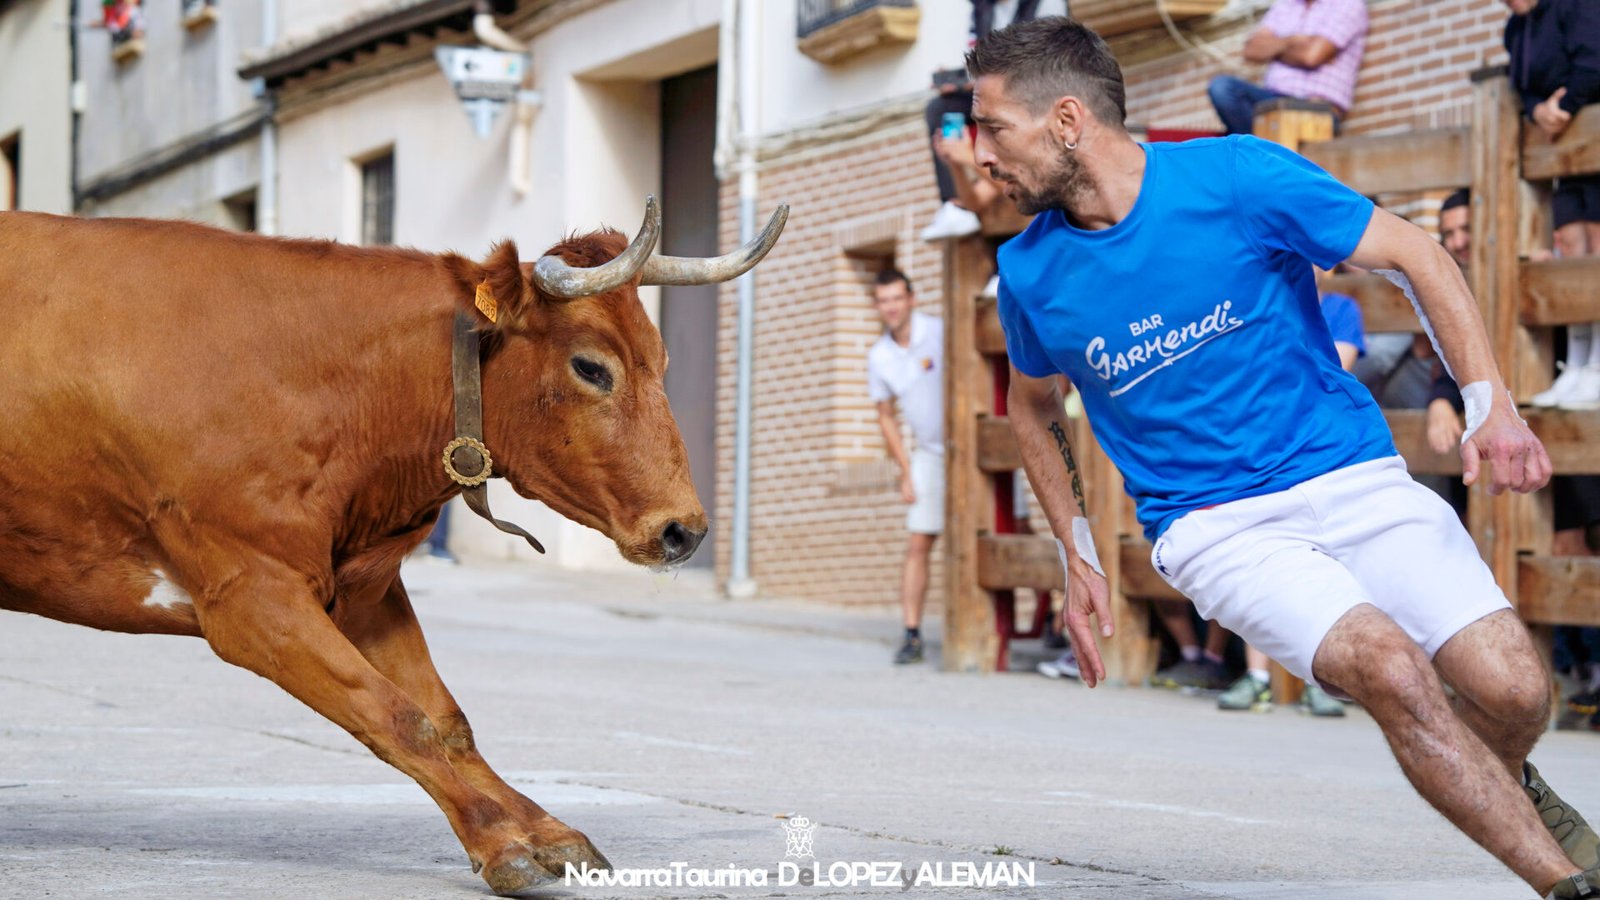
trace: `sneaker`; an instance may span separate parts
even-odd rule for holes
[[[921,639],[916,637],[907,637],[893,658],[894,665],[904,665],[923,661],[923,643]]]
[[[1592,900],[1600,897],[1600,869],[1590,869],[1563,879],[1546,896],[1547,900]]]
[[[1588,727],[1594,727],[1596,723],[1600,723],[1600,690],[1591,690],[1577,693],[1568,697],[1565,709],[1557,719],[1556,730],[1573,730]]]
[[[1532,406],[1542,408],[1552,408],[1557,406],[1560,400],[1572,387],[1574,383],[1578,380],[1580,367],[1568,367],[1563,363],[1559,363],[1560,372],[1553,382],[1551,387],[1531,397],[1529,402]]]
[[[1218,697],[1217,703],[1219,710],[1266,712],[1271,711],[1273,704],[1270,684],[1260,682],[1248,673],[1238,679]]]
[[[1540,815],[1543,822],[1571,861],[1588,872],[1600,868],[1600,838],[1577,811],[1562,801],[1542,779],[1535,767],[1530,762],[1524,764],[1527,782],[1524,789]],[[1600,887],[1600,878],[1594,884]]]
[[[1317,717],[1344,717],[1346,713],[1343,703],[1331,696],[1318,685],[1313,683],[1306,683],[1298,705],[1301,711]]]
[[[981,293],[981,297],[988,299],[998,299],[998,288],[999,284],[998,273],[989,279]]]
[[[1148,683],[1153,687],[1176,689],[1192,688],[1206,690],[1221,690],[1229,685],[1226,669],[1222,664],[1203,659],[1193,662],[1181,661],[1150,676]]]
[[[978,233],[982,227],[977,215],[959,206],[953,201],[947,201],[939,208],[930,224],[921,233],[922,241],[933,242],[945,239],[962,237]]]
[[[1036,668],[1038,672],[1048,678],[1057,679],[1061,678],[1076,679],[1080,678],[1080,672],[1074,652],[1069,648],[1057,660],[1040,662]]]
[[[1587,365],[1578,369],[1578,374],[1571,387],[1561,394],[1555,405],[1561,410],[1583,411],[1600,409],[1600,366]]]

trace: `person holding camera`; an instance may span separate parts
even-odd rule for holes
[[[958,138],[966,139],[971,122],[972,89],[964,67],[934,73],[933,86],[939,93],[926,106],[926,120],[935,149],[933,161],[942,203],[932,221],[921,233],[922,239],[929,242],[975,234],[980,228],[977,209],[964,202],[957,178],[964,177],[962,172],[954,172],[938,149],[939,141]],[[1013,24],[1051,15],[1068,15],[1068,0],[971,0],[973,6],[968,43],[969,49],[990,32]]]

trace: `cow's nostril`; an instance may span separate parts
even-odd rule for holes
[[[669,564],[681,562],[693,554],[704,536],[705,532],[692,531],[677,520],[673,520],[662,530],[661,539],[665,561]]]

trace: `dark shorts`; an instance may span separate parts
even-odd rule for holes
[[[1600,174],[1559,179],[1554,189],[1552,199],[1553,224],[1556,229],[1575,222],[1600,222]]]

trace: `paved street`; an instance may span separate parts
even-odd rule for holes
[[[441,671],[474,722],[484,754],[529,795],[590,836],[618,867],[752,868],[777,873],[785,854],[785,815],[812,819],[815,860],[908,864],[1035,863],[1035,887],[546,887],[539,897],[797,897],[1286,898],[1527,898],[1533,895],[1415,798],[1365,715],[1325,722],[1290,712],[1224,715],[1202,699],[1149,690],[1087,689],[1026,674],[978,678],[888,665],[897,626],[890,613],[714,599],[702,575],[565,575],[539,565],[411,568],[407,574]],[[444,819],[422,791],[271,684],[219,662],[199,640],[107,634],[0,612],[0,897],[448,898],[486,895]],[[1552,732],[1535,756],[1547,778],[1569,799],[1600,815],[1600,735]]]

